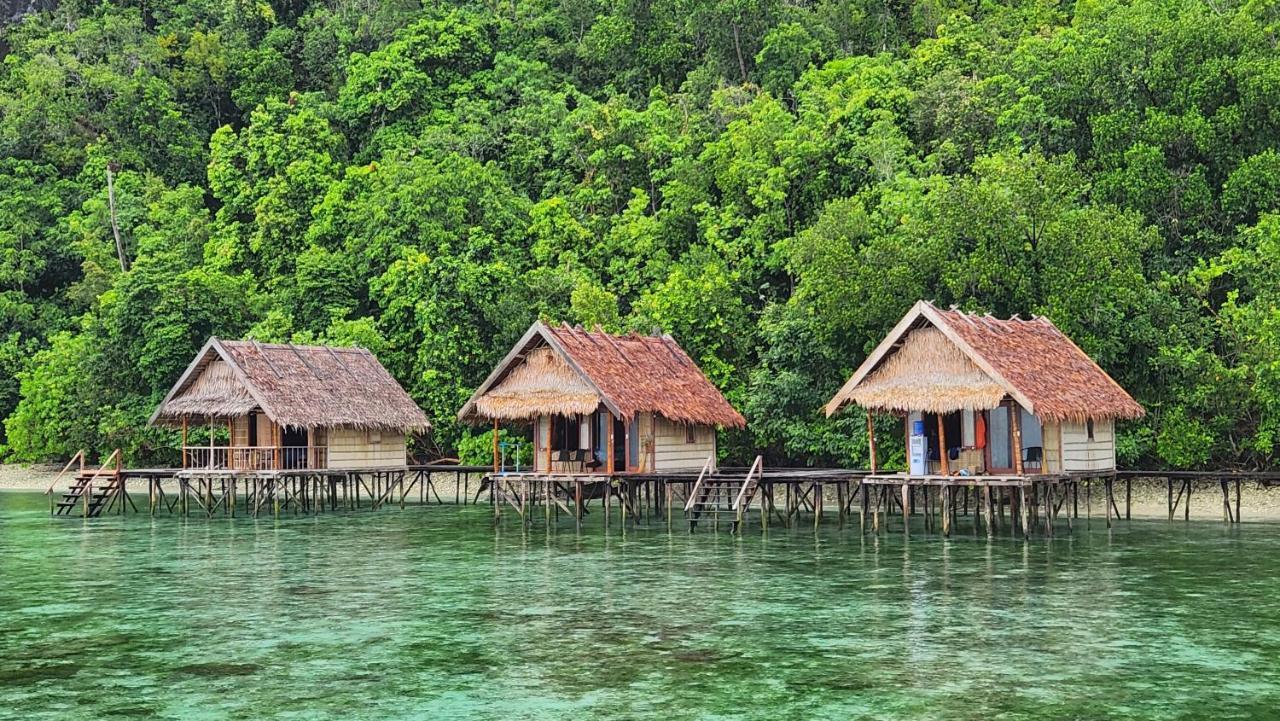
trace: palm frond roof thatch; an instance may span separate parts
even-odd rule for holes
[[[1144,410],[1125,390],[1050,321],[1044,317],[1001,319],[939,308],[922,300],[909,311],[824,408],[829,417],[851,402],[875,410],[945,412],[993,408],[1007,395],[1042,420],[1052,421],[1142,417]]]
[[[629,418],[638,412],[651,412],[676,422],[743,428],[746,422],[670,335],[616,335],[569,326],[549,326],[537,321],[458,412],[459,420],[476,423],[482,419],[507,420],[528,420],[544,414],[592,414],[602,405],[617,417]]]
[[[430,424],[424,413],[376,358],[366,349],[232,341],[210,338],[149,419],[152,424],[175,424],[184,417],[219,418],[243,415],[257,408],[277,424],[288,427],[347,427],[407,432],[428,430]]]

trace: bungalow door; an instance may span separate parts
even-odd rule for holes
[[[1019,413],[1021,436],[1021,452],[1024,473],[1040,473],[1043,465],[1043,445],[1041,424],[1037,418],[1012,401],[1004,401],[1000,406],[987,412],[987,431],[988,435],[986,463],[989,474],[1010,475],[1016,473],[1015,452],[1012,423],[1013,413]]]
[[[652,472],[653,424],[653,414],[647,413],[635,412],[627,426],[627,471],[635,473]]]
[[[1012,424],[1011,426],[1013,403],[1006,401],[996,408],[986,411],[986,428],[988,436],[986,446],[986,466],[988,473],[995,475],[1012,475],[1015,470],[1013,458]]]

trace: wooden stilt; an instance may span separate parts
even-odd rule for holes
[[[867,496],[867,487],[864,480],[858,480],[859,508],[860,531],[865,534],[869,500]]]
[[[901,492],[903,511],[903,527],[904,533],[909,533],[910,522],[911,494],[911,488],[909,484],[904,482],[901,488]]]
[[[1030,512],[1027,495],[1027,487],[1023,485],[1018,486],[1019,494],[1019,508],[1021,519],[1021,526],[1023,537],[1028,539],[1030,528]]]
[[[990,484],[982,485],[984,521],[986,526],[986,532],[988,537],[994,536],[994,511],[992,497],[992,490]]]
[[[1235,502],[1235,522],[1240,524],[1241,520],[1240,503],[1241,505],[1241,482],[1238,478],[1234,480]]]
[[[953,489],[947,485],[942,488],[942,532],[945,537],[950,537],[951,531],[952,493]]]
[[[823,514],[823,485],[817,482],[814,486],[814,529],[817,530],[820,526]]]
[[[1222,497],[1223,523],[1232,523],[1229,491],[1228,484],[1226,479],[1220,479],[1220,485]]]
[[[845,523],[846,503],[845,497],[846,489],[844,483],[837,483],[836,486],[838,506],[838,527],[843,528]]]
[[[1106,514],[1106,524],[1108,528],[1112,527],[1113,490],[1111,477],[1104,479],[1104,488],[1105,492],[1104,503]]]

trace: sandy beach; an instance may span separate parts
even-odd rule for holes
[[[0,464],[0,490],[45,491],[54,480],[61,469],[61,465],[51,465],[37,464],[31,465],[9,464]]]

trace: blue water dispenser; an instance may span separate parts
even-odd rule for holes
[[[912,423],[910,436],[908,440],[909,469],[910,475],[926,475],[928,471],[928,455],[927,440],[925,434],[925,425],[923,420],[917,420]]]

